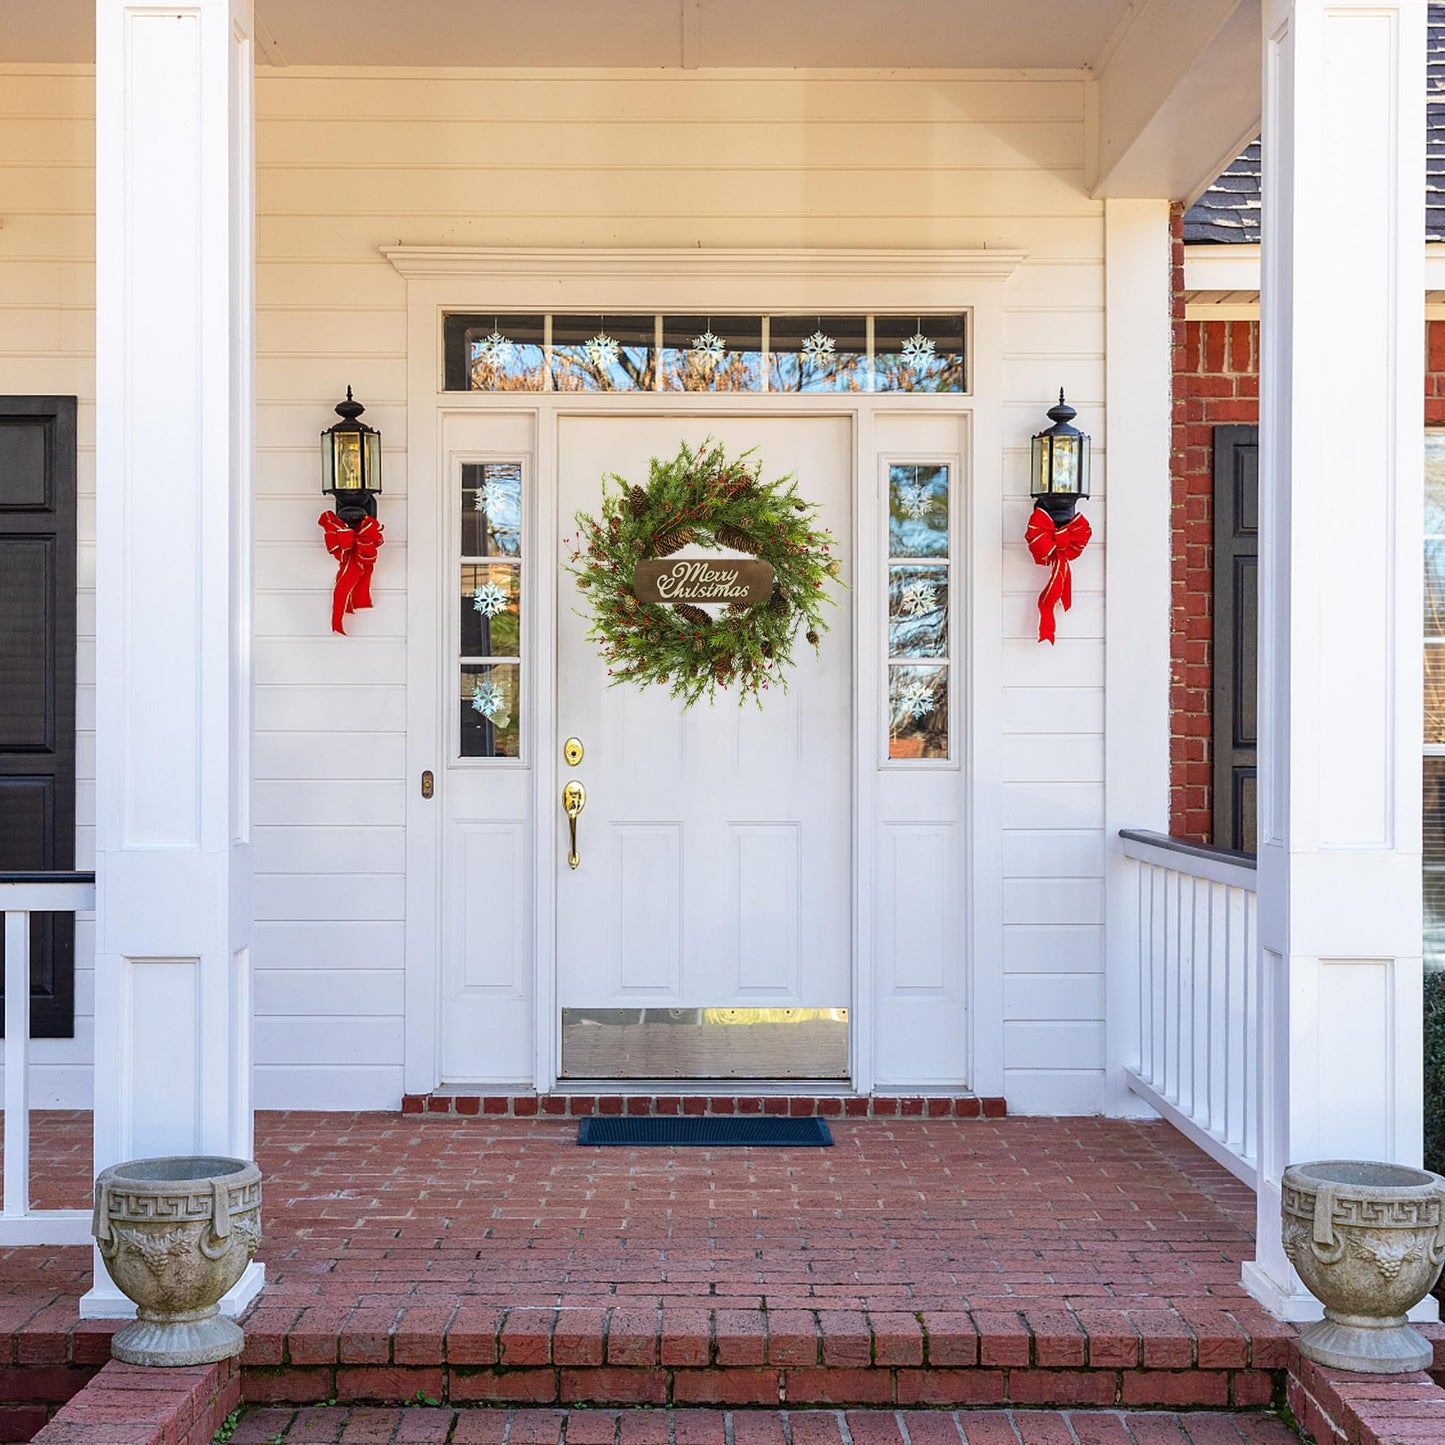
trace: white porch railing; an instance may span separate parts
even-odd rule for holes
[[[5,1001],[3,1207],[0,1211],[0,1245],[57,1245],[90,1243],[91,1211],[30,1208],[29,1026],[31,921],[33,914],[92,911],[96,899],[93,873],[32,873],[0,872],[0,916],[4,923]]]
[[[1121,835],[1124,854],[1138,862],[1139,1018],[1136,1066],[1126,1070],[1130,1088],[1213,1158],[1253,1188],[1257,1181],[1258,1002],[1255,865],[1251,855],[1194,844],[1158,834],[1125,830]]]

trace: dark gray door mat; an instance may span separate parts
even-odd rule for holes
[[[833,1140],[826,1121],[817,1117],[737,1116],[589,1116],[580,1120],[577,1139],[578,1145],[646,1147],[659,1146],[741,1147],[832,1146]]]

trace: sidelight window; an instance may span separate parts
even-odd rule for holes
[[[462,468],[458,605],[459,609],[460,755],[465,758],[519,758],[522,650],[522,466],[514,461],[465,464]]]

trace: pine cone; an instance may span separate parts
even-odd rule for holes
[[[778,616],[785,616],[789,609],[787,597],[780,589],[775,588],[768,604],[769,611]]]
[[[727,612],[734,615],[740,615],[744,614],[750,610],[749,604],[739,601],[735,601],[727,605]]]
[[[654,554],[659,557],[669,556],[695,541],[695,533],[692,528],[683,526],[665,533],[656,538],[653,546]]]
[[[815,630],[809,629],[805,635],[808,643],[816,647],[820,641],[820,636]]]
[[[730,549],[755,555],[759,549],[757,541],[747,533],[736,527],[726,524],[715,527],[714,536],[719,545]]]
[[[698,627],[710,627],[712,619],[709,614],[701,608],[689,603],[675,604],[675,611],[682,618]]]
[[[639,485],[634,484],[629,490],[629,505],[634,517],[639,519],[644,516],[648,508],[648,499],[646,491]]]

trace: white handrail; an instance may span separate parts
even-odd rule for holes
[[[1139,1023],[1135,1066],[1126,1070],[1130,1087],[1208,1154],[1253,1188],[1257,1177],[1257,1068],[1259,1027],[1255,868],[1251,856],[1145,833],[1122,833],[1122,852],[1138,863]]]
[[[91,1212],[72,1210],[33,1210],[30,1205],[29,1034],[31,918],[34,913],[85,912],[94,909],[95,891],[93,875],[69,873],[49,874],[0,874],[0,916],[3,920],[5,947],[5,1003],[4,1154],[3,1206],[0,1210],[0,1245],[44,1244],[49,1245],[88,1243]]]

